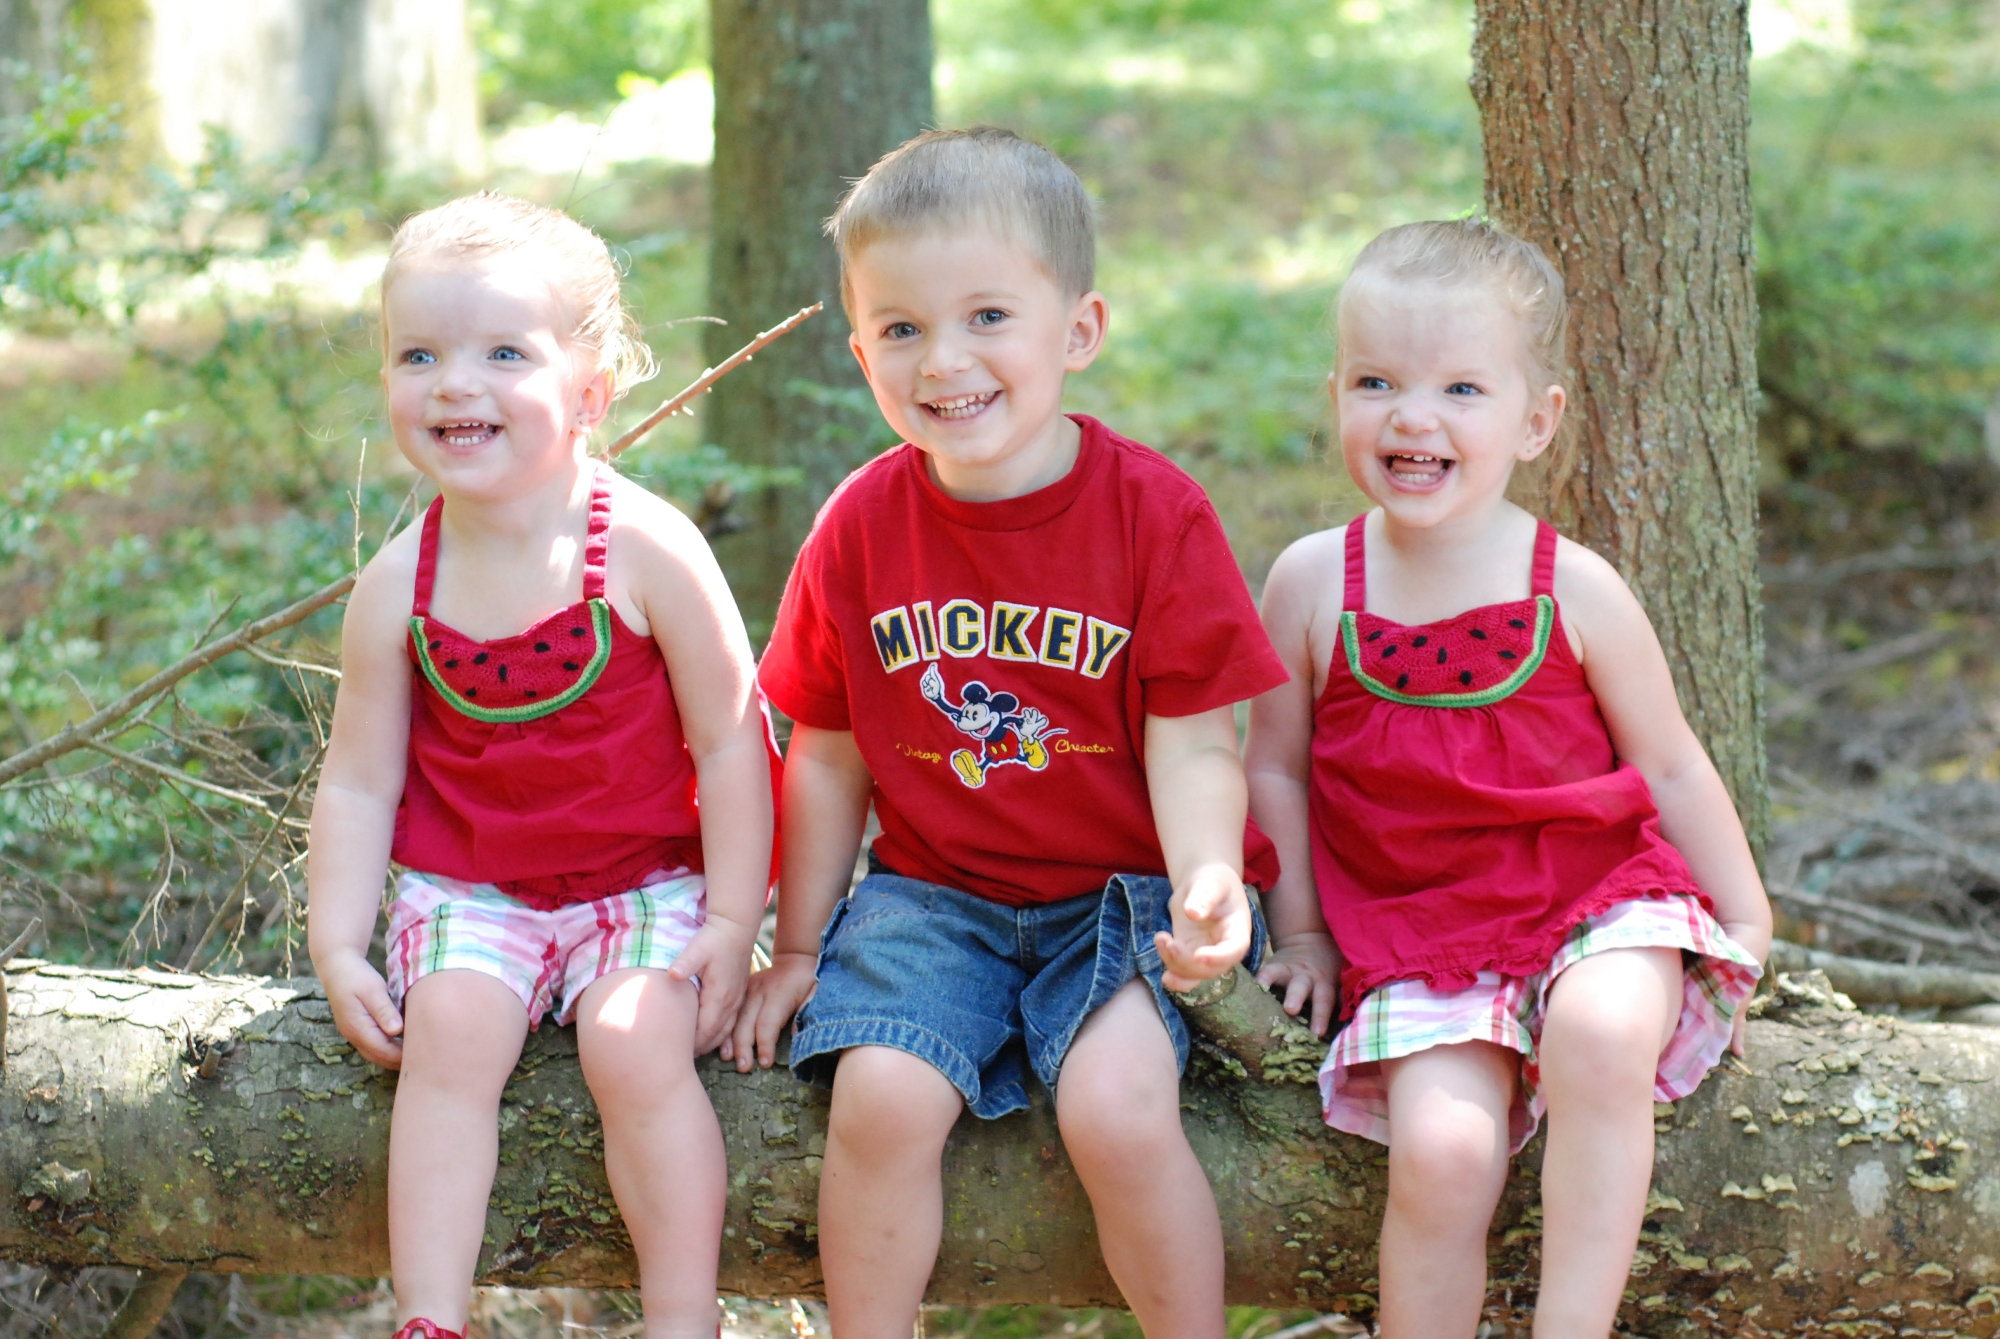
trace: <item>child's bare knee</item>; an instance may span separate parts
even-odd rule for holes
[[[943,1074],[924,1060],[889,1047],[858,1047],[843,1053],[837,1070],[829,1121],[829,1141],[852,1155],[872,1160],[897,1161],[938,1156],[964,1102],[959,1092]]]
[[[1492,1201],[1504,1180],[1508,1158],[1506,1129],[1496,1129],[1483,1113],[1470,1113],[1463,1120],[1432,1119],[1412,1129],[1396,1129],[1390,1148],[1390,1193],[1401,1206],[1418,1206],[1424,1218],[1441,1220],[1477,1217],[1482,1222],[1491,1215]]]

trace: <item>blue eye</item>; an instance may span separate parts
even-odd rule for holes
[[[490,357],[495,360],[522,360],[527,356],[520,351],[510,346],[503,346],[494,350]]]
[[[1446,388],[1446,394],[1456,396],[1472,396],[1482,394],[1480,389],[1470,383],[1461,381],[1453,383]]]
[[[1389,390],[1389,383],[1382,377],[1370,375],[1365,375],[1357,379],[1356,388],[1366,390]]]
[[[915,336],[918,332],[917,327],[911,322],[895,322],[886,327],[883,333],[886,338],[894,340],[908,339]]]
[[[973,323],[977,326],[989,326],[996,325],[1007,319],[1007,313],[999,309],[987,308],[976,312],[973,317]]]
[[[411,349],[405,351],[401,356],[400,361],[407,365],[425,365],[437,362],[435,355],[424,349]]]

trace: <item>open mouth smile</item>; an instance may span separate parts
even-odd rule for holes
[[[463,448],[479,445],[493,438],[499,431],[498,425],[482,421],[455,421],[431,426],[429,430],[435,441],[447,447]]]
[[[950,397],[923,403],[922,407],[930,414],[947,422],[962,421],[975,417],[998,397],[998,390]]]
[[[1421,489],[1439,485],[1458,462],[1447,458],[1425,453],[1393,453],[1381,457],[1384,468],[1392,481],[1404,487]]]

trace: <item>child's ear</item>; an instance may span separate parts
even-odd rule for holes
[[[1080,296],[1072,310],[1067,337],[1065,371],[1078,372],[1090,366],[1101,351],[1108,329],[1108,302],[1102,293],[1094,290]]]
[[[1545,452],[1553,441],[1562,419],[1566,406],[1566,391],[1561,385],[1551,385],[1545,389],[1536,407],[1531,411],[1528,421],[1528,439],[1515,458],[1521,462],[1531,461]]]
[[[857,332],[851,332],[849,338],[849,346],[861,369],[865,380],[870,380],[870,372],[866,352]]]
[[[608,369],[599,369],[579,388],[578,399],[577,428],[587,432],[599,425],[608,413],[612,403],[611,374]]]

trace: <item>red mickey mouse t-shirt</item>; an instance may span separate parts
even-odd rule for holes
[[[873,852],[890,870],[1015,906],[1049,902],[1100,890],[1113,874],[1165,874],[1147,791],[1143,754],[1144,716],[1187,716],[1247,699],[1286,681],[1212,507],[1198,485],[1163,456],[1081,415],[1079,459],[1063,480],[1023,497],[979,504],[951,499],[931,481],[920,450],[906,443],[857,470],[828,500],[798,558],[758,677],[771,701],[794,720],[822,729],[851,730],[875,780],[874,803],[883,830]],[[1271,843],[1252,826],[1246,833],[1246,880],[1268,888],[1277,874]]]

